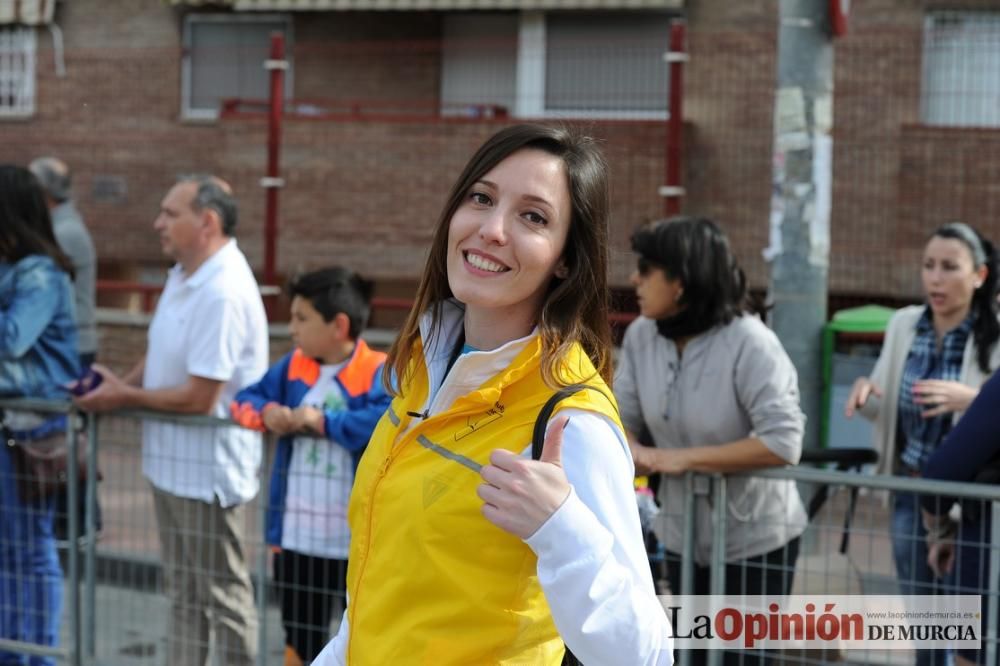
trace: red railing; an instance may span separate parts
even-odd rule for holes
[[[509,112],[505,106],[492,104],[460,103],[443,104],[439,101],[356,99],[327,99],[319,100],[297,99],[286,101],[283,106],[283,115],[300,120],[333,121],[383,120],[387,121],[426,120],[433,117],[445,120],[484,120],[508,118]],[[226,99],[221,102],[220,119],[267,119],[271,108],[269,100],[239,99]]]

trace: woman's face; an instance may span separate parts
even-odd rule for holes
[[[935,316],[964,316],[970,308],[974,292],[982,283],[985,278],[986,266],[975,267],[973,257],[969,248],[960,240],[934,236],[928,243],[925,249],[921,274],[924,291],[929,305]]]
[[[571,218],[571,203],[564,164],[561,159],[546,152],[531,148],[519,150],[507,157],[472,186],[455,212],[449,224],[447,270],[449,286],[455,297],[466,305],[468,312],[475,311],[500,318],[515,318],[534,322],[540,312],[547,288],[554,274],[564,271],[561,260],[568,236]]]
[[[638,267],[629,278],[635,289],[641,315],[651,319],[661,319],[675,315],[683,309],[679,304],[683,291],[683,286],[680,280],[669,278],[663,268],[640,258]]]

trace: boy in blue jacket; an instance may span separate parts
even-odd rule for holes
[[[275,548],[274,575],[280,597],[282,623],[286,633],[285,666],[296,666],[312,661],[327,642],[335,591],[344,590],[350,536],[347,521],[347,508],[355,469],[376,425],[391,401],[380,380],[386,354],[372,350],[358,337],[366,325],[370,311],[371,285],[349,270],[335,267],[300,275],[288,288],[292,299],[290,329],[296,348],[269,369],[260,381],[239,391],[231,406],[233,419],[245,427],[270,431],[280,436],[270,479],[266,526],[266,542]]]

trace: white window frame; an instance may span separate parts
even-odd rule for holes
[[[0,45],[9,46],[0,50],[0,86],[10,86],[17,91],[14,95],[15,105],[0,104],[0,119],[22,119],[31,117],[35,114],[36,101],[37,38],[35,29],[30,27],[6,26],[0,28]]]
[[[940,90],[929,88],[941,77],[941,72],[933,67],[961,62],[964,67],[960,67],[953,72],[956,78],[964,81],[979,80],[984,82],[995,79],[980,72],[970,71],[968,53],[960,57],[953,54],[943,53],[944,62],[932,62],[936,50],[942,47],[934,41],[937,21],[952,17],[967,20],[983,17],[1000,27],[1000,11],[993,9],[978,10],[945,10],[929,11],[924,18],[922,73],[920,95],[920,121],[929,126],[965,128],[1000,128],[1000,114],[995,111],[992,117],[982,115],[982,109],[991,108],[989,100],[977,101],[963,96],[963,92],[984,95],[993,92],[1000,106],[1000,85],[996,85],[994,90],[972,88],[955,91],[947,101],[936,100],[932,101],[932,97],[943,94]],[[1000,75],[1000,33],[996,42],[990,44],[997,50],[985,53],[981,59],[992,62]]]
[[[192,25],[201,23],[249,24],[254,23],[283,23],[285,32],[285,58],[290,64],[284,75],[285,94],[286,100],[290,99],[294,88],[293,81],[294,69],[292,65],[293,21],[289,14],[255,14],[251,15],[233,14],[215,14],[193,13],[185,16],[183,28],[183,52],[181,76],[181,117],[185,120],[210,121],[218,120],[219,115],[218,111],[191,107],[192,65],[190,53],[192,49]]]

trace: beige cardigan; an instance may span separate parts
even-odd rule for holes
[[[873,421],[873,443],[880,456],[877,472],[881,474],[893,474],[896,460],[896,438],[898,403],[902,375],[906,360],[914,339],[916,325],[925,309],[924,305],[904,307],[894,314],[887,325],[883,346],[877,362],[869,378],[875,386],[882,390],[883,398],[871,395],[860,411],[867,418]],[[977,362],[973,336],[971,333],[965,346],[959,382],[978,389],[989,377],[989,373],[983,373]],[[995,344],[990,357],[990,368],[1000,367],[1000,344]],[[956,412],[953,416],[953,423],[957,421],[962,415]]]

